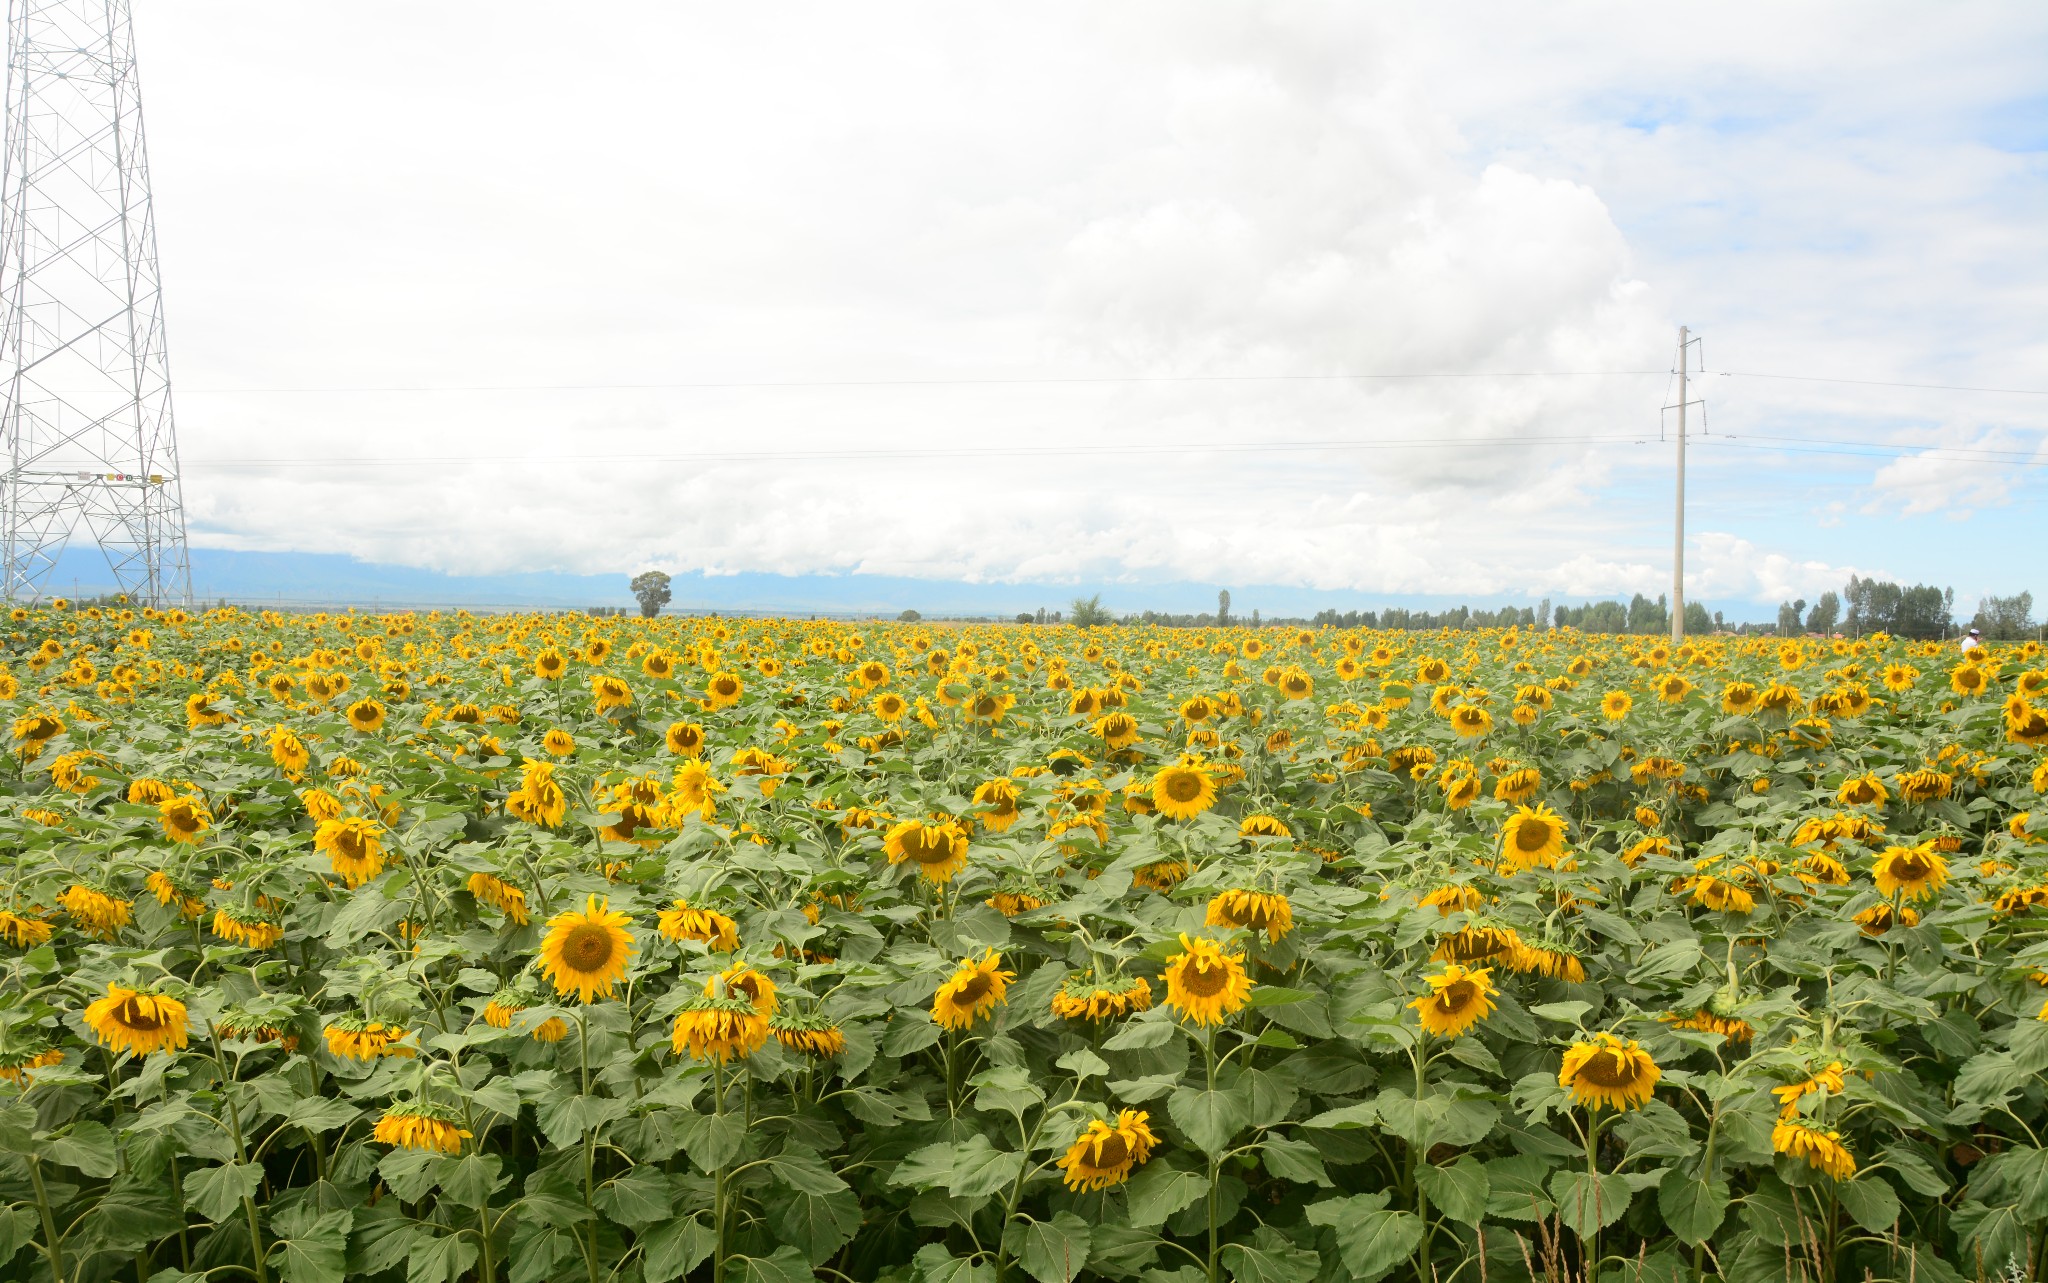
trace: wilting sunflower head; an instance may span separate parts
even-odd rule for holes
[[[1249,890],[1226,890],[1212,898],[1207,911],[1206,925],[1264,932],[1270,942],[1276,943],[1293,929],[1292,908],[1286,896]]]
[[[1489,968],[1469,969],[1457,963],[1450,963],[1439,974],[1423,977],[1430,991],[1407,1005],[1417,1011],[1423,1028],[1430,1034],[1450,1038],[1457,1038],[1493,1011],[1492,998],[1499,994],[1491,981]]]
[[[948,1029],[965,1030],[1007,1002],[1007,984],[1016,978],[1015,973],[1000,969],[1000,956],[991,948],[981,960],[963,959],[951,978],[939,986],[933,998],[932,1017],[940,1025]]]
[[[1149,1127],[1149,1113],[1144,1110],[1121,1110],[1113,1123],[1093,1119],[1058,1162],[1068,1188],[1078,1192],[1103,1190],[1124,1182],[1136,1168],[1148,1160],[1159,1141]]]
[[[452,1119],[422,1105],[414,1104],[386,1111],[373,1128],[372,1141],[400,1148],[452,1155],[460,1154],[462,1140],[472,1137],[470,1131],[461,1128]]]
[[[702,996],[693,999],[677,1014],[672,1034],[672,1049],[678,1054],[687,1054],[693,1059],[726,1062],[730,1059],[750,1056],[767,1042],[770,1020],[742,995]]]
[[[1879,890],[1885,897],[1912,900],[1934,899],[1948,879],[1948,861],[1928,843],[1909,847],[1891,846],[1876,858],[1873,876]]]
[[[166,799],[158,804],[160,822],[166,836],[175,842],[186,844],[198,844],[203,833],[212,825],[212,815],[197,796],[184,796]]]
[[[161,1051],[174,1051],[186,1047],[188,1039],[187,1010],[182,1002],[169,996],[108,983],[107,996],[92,1003],[83,1015],[84,1023],[94,1031],[102,1044],[119,1053],[126,1052],[141,1056]]]
[[[1642,1107],[1650,1099],[1662,1072],[1649,1054],[1633,1040],[1626,1041],[1611,1033],[1598,1033],[1589,1041],[1573,1043],[1566,1051],[1558,1079],[1560,1086],[1572,1092],[1576,1104],[1591,1109],[1609,1108],[1619,1112]]]
[[[948,820],[932,823],[906,819],[890,829],[884,840],[884,850],[892,864],[908,862],[915,866],[920,877],[936,885],[948,883],[967,865],[969,840],[966,832],[957,821]]]
[[[1839,1132],[1821,1130],[1799,1121],[1782,1119],[1773,1127],[1772,1144],[1774,1152],[1802,1161],[1837,1181],[1854,1178],[1856,1170],[1855,1159],[1841,1142]]]

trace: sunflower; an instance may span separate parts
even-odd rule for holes
[[[521,786],[507,796],[505,805],[507,812],[524,821],[548,828],[559,827],[567,812],[567,798],[559,782],[554,779],[554,764],[532,759],[523,759]]]
[[[1873,938],[1882,936],[1896,925],[1911,927],[1919,923],[1919,913],[1910,906],[1901,906],[1895,911],[1891,903],[1881,903],[1872,906],[1854,915],[1853,920],[1864,935]]]
[[[11,910],[0,910],[0,940],[4,940],[17,948],[26,949],[41,945],[49,940],[54,932],[51,924],[40,919],[24,916]]]
[[[1558,1079],[1560,1087],[1570,1090],[1577,1104],[1596,1110],[1604,1107],[1620,1111],[1642,1107],[1651,1097],[1662,1072],[1650,1056],[1633,1040],[1625,1041],[1615,1035],[1605,1032],[1594,1035],[1590,1042],[1574,1042],[1564,1056]]]
[[[838,1025],[819,1015],[801,1015],[783,1012],[770,1021],[770,1031],[783,1048],[821,1059],[843,1054],[847,1046],[846,1036]]]
[[[1911,900],[1933,899],[1948,879],[1947,860],[1928,843],[1910,847],[1891,846],[1876,858],[1873,876],[1880,892],[1887,897]]]
[[[283,938],[284,933],[281,926],[260,916],[224,906],[216,909],[211,926],[215,935],[248,948],[257,949],[269,948]]]
[[[343,1059],[370,1061],[385,1057],[414,1058],[417,1054],[417,1047],[404,1041],[409,1035],[403,1028],[354,1016],[341,1016],[323,1028],[323,1035],[330,1054]]]
[[[730,707],[738,703],[744,692],[744,683],[735,673],[723,671],[715,674],[706,685],[706,701],[711,710],[716,710]]]
[[[1470,963],[1509,957],[1523,944],[1513,928],[1481,925],[1470,925],[1440,937],[1431,956],[1432,961]]]
[[[125,795],[130,804],[155,806],[176,796],[172,785],[156,779],[144,777],[132,780]]]
[[[584,1004],[610,997],[617,983],[624,978],[630,956],[636,947],[626,928],[631,919],[624,913],[609,910],[607,901],[591,894],[583,912],[567,911],[548,920],[549,931],[541,947],[540,972],[553,983],[558,994],[566,997],[573,992]]]
[[[58,902],[77,925],[88,933],[103,939],[112,939],[119,930],[132,922],[132,902],[115,896],[103,890],[80,883],[72,885],[59,895]]]
[[[1289,701],[1305,700],[1314,694],[1314,681],[1308,673],[1297,667],[1290,666],[1280,673],[1275,684],[1281,695]]]
[[[1539,868],[1553,868],[1563,856],[1567,822],[1547,805],[1540,804],[1535,807],[1519,806],[1503,827],[1500,842],[1503,863],[1516,872]]]
[[[1202,725],[1217,716],[1218,710],[1215,704],[1206,695],[1194,695],[1179,704],[1178,713],[1191,726]]]
[[[746,999],[762,1017],[774,1016],[780,1007],[776,984],[762,973],[741,963],[734,963],[705,985],[704,996],[736,996]]]
[[[1506,956],[1507,964],[1518,973],[1539,975],[1572,983],[1582,983],[1587,979],[1583,961],[1569,950],[1548,945],[1529,945],[1524,943],[1509,951]]]
[[[455,1122],[419,1108],[411,1108],[401,1111],[387,1110],[373,1128],[372,1140],[404,1149],[429,1151],[452,1155],[460,1153],[462,1140],[470,1138],[472,1133],[458,1127]]]
[[[551,728],[542,736],[542,747],[545,752],[554,757],[566,757],[576,753],[576,741],[571,733],[561,728]]]
[[[1069,975],[1050,1001],[1051,1014],[1066,1019],[1085,1019],[1098,1022],[1131,1013],[1150,1009],[1153,1002],[1151,986],[1145,978],[1139,977],[1122,989],[1091,983],[1090,975]]]
[[[890,691],[877,696],[872,703],[872,707],[877,717],[886,723],[892,724],[901,720],[909,710],[910,704],[900,694]]]
[[[1956,694],[1973,695],[1982,691],[1987,686],[1987,675],[1983,669],[1971,662],[1964,662],[1951,670],[1950,687]]]
[[[61,1064],[65,1058],[65,1053],[43,1041],[36,1041],[25,1047],[0,1053],[0,1080],[20,1085],[26,1083],[34,1070]]]
[[[1407,1004],[1418,1012],[1422,1027],[1429,1033],[1446,1038],[1457,1038],[1493,1011],[1492,998],[1499,993],[1492,983],[1490,969],[1469,969],[1452,962],[1440,974],[1423,977],[1430,992]]]
[[[621,679],[608,674],[597,674],[592,677],[591,684],[596,703],[596,710],[601,716],[612,709],[630,707],[635,700],[629,686]]]
[[[101,1044],[114,1049],[116,1053],[129,1052],[141,1057],[157,1051],[174,1051],[186,1047],[188,1040],[187,1009],[181,1001],[165,995],[131,989],[109,982],[106,996],[89,1005],[83,1016],[84,1023],[96,1033]]]
[[[2048,741],[2048,711],[2029,702],[2025,696],[2015,693],[2005,704],[2004,723],[2009,741],[2030,747],[2037,747]]]
[[[1187,862],[1176,859],[1169,859],[1143,865],[1133,871],[1133,885],[1165,893],[1169,892],[1193,871]]]
[[[489,872],[479,871],[471,874],[467,882],[468,889],[478,901],[490,904],[499,909],[514,925],[525,926],[530,922],[525,891]]]
[[[1440,915],[1446,917],[1455,912],[1475,910],[1485,903],[1485,896],[1479,889],[1467,884],[1446,884],[1435,888],[1420,897],[1418,902],[1420,906],[1437,908]]]
[[[1732,715],[1745,715],[1755,710],[1759,703],[1759,693],[1754,684],[1743,680],[1727,683],[1722,692],[1721,705],[1723,712]]]
[[[1020,815],[1018,803],[1021,796],[1015,784],[1009,779],[999,777],[986,781],[977,787],[971,799],[981,809],[975,813],[976,822],[989,831],[997,833],[1006,831],[1016,823]]]
[[[1755,898],[1751,891],[1736,883],[1708,874],[1702,873],[1681,881],[1680,889],[1689,890],[1691,903],[1715,911],[1743,914],[1751,913],[1755,907]]]
[[[933,999],[932,1018],[943,1027],[963,1031],[1007,1001],[1007,984],[1016,978],[1015,973],[999,970],[1000,956],[991,948],[981,960],[963,959],[953,976],[938,987]]]
[[[1525,802],[1536,794],[1541,785],[1541,772],[1532,767],[1518,767],[1497,778],[1493,792],[1494,797],[1499,800],[1515,803]]]
[[[1856,1171],[1856,1160],[1842,1144],[1839,1132],[1821,1130],[1797,1121],[1781,1120],[1772,1129],[1772,1147],[1775,1152],[1806,1163],[1837,1181],[1852,1179]]]
[[[658,931],[670,940],[703,942],[714,952],[732,952],[740,947],[736,922],[730,917],[714,910],[691,906],[686,899],[678,898],[669,909],[661,911],[658,918]]]
[[[1100,1191],[1124,1182],[1136,1167],[1146,1162],[1159,1141],[1149,1127],[1149,1114],[1146,1110],[1120,1110],[1114,1124],[1101,1120],[1093,1120],[1058,1161],[1068,1187],[1075,1191]]]
[[[1602,699],[1600,707],[1603,717],[1610,722],[1620,722],[1626,718],[1633,706],[1633,700],[1625,691],[1609,691]]]
[[[1460,704],[1450,710],[1449,719],[1452,728],[1460,738],[1473,738],[1487,735],[1494,728],[1491,716],[1484,708],[1471,704]]]
[[[695,1060],[715,1060],[722,1064],[733,1058],[747,1058],[765,1044],[769,1033],[769,1022],[744,995],[730,994],[722,997],[706,994],[690,1001],[676,1015],[671,1044],[676,1055],[687,1054]]]
[[[1750,1042],[1754,1036],[1754,1029],[1746,1021],[1736,1017],[1719,1015],[1706,1008],[1698,1008],[1690,1015],[1684,1016],[1668,1013],[1658,1017],[1659,1021],[1673,1028],[1720,1034],[1731,1042]]]
[[[364,699],[350,706],[346,713],[346,717],[352,728],[363,733],[370,733],[379,730],[386,719],[386,710],[383,704],[373,699]]]
[[[1213,897],[1208,907],[1206,922],[1209,926],[1226,927],[1266,933],[1269,942],[1276,943],[1293,929],[1293,918],[1290,904],[1286,896],[1247,890],[1227,890]]]
[[[1813,1094],[1827,1095],[1840,1094],[1845,1088],[1845,1066],[1837,1060],[1809,1078],[1796,1082],[1772,1088],[1772,1093],[1780,1101],[1780,1117],[1788,1120],[1796,1117],[1799,1112],[1799,1100]]]
[[[1261,811],[1242,817],[1239,826],[1239,836],[1248,839],[1291,839],[1293,835],[1291,828],[1278,817]]]
[[[1216,782],[1208,771],[1198,766],[1185,763],[1177,763],[1163,768],[1154,775],[1151,787],[1152,801],[1159,814],[1174,820],[1191,819],[1212,807],[1216,800]]]
[[[159,820],[166,836],[174,842],[196,845],[205,831],[211,826],[213,817],[200,798],[194,796],[170,798],[158,804]]]
[[[309,750],[297,734],[287,727],[275,726],[265,737],[274,762],[281,771],[296,782],[309,764],[310,757]]]
[[[884,850],[891,864],[911,863],[915,865],[919,876],[936,885],[943,885],[951,881],[967,865],[969,838],[957,821],[948,820],[932,823],[906,819],[891,828],[884,839]]]
[[[208,692],[195,692],[186,701],[188,729],[225,725],[232,718],[226,710],[215,707],[213,701],[215,696]]]
[[[381,874],[385,861],[377,822],[361,817],[324,819],[315,831],[315,848],[327,854],[334,870],[350,888],[359,887]]]
[[[1194,939],[1183,933],[1179,938],[1183,951],[1168,958],[1163,973],[1166,989],[1164,1002],[1184,1017],[1203,1025],[1220,1024],[1224,1017],[1241,1009],[1247,1003],[1252,984],[1243,966],[1243,954],[1225,954],[1215,942],[1207,939]]]
[[[543,679],[552,681],[561,678],[566,671],[566,659],[555,647],[549,647],[542,650],[536,657],[534,663],[534,673]]]
[[[1125,749],[1140,739],[1138,723],[1129,713],[1119,710],[1104,714],[1093,723],[1091,732],[1103,740],[1108,749],[1113,751]]]

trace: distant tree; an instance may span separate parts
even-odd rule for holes
[[[918,622],[922,619],[921,613],[914,609],[904,609],[897,618],[899,622],[907,622],[911,623]]]
[[[1259,609],[1255,608],[1252,614],[1251,623],[1254,628],[1261,627],[1261,618]]]
[[[1089,598],[1075,598],[1070,605],[1069,622],[1080,628],[1107,626],[1115,622],[1114,617],[1101,603],[1101,597],[1099,593]]]
[[[1807,619],[1807,627],[1809,631],[1824,634],[1831,634],[1835,629],[1840,617],[1840,599],[1834,591],[1828,591],[1823,593],[1814,605]]]
[[[647,618],[654,618],[671,599],[671,577],[660,570],[651,570],[634,577],[629,587],[638,602],[641,615]]]
[[[1687,602],[1684,613],[1684,628],[1688,635],[1703,635],[1714,630],[1715,622],[1701,602]]]
[[[1979,629],[1987,639],[2010,641],[2032,636],[2038,627],[2031,615],[2032,599],[2031,592],[2022,592],[2016,596],[2008,597],[1987,596],[1981,599],[1978,610],[1971,620],[1969,626]]]
[[[1216,617],[1216,625],[1221,627],[1230,625],[1230,611],[1231,597],[1229,590],[1219,590]]]
[[[1532,624],[1536,628],[1549,629],[1553,624],[1553,619],[1550,599],[1546,597],[1542,601],[1535,614]]]
[[[1781,603],[1778,613],[1778,627],[1781,634],[1788,636],[1798,635],[1803,631],[1806,602],[1802,598],[1791,602]]]
[[[1025,625],[1029,625],[1035,623],[1035,618],[1033,614],[1029,612],[1020,612],[1015,617],[1015,623]]]

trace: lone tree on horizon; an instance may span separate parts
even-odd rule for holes
[[[633,578],[629,587],[637,600],[642,617],[652,618],[658,615],[663,607],[671,600],[670,575],[658,570],[649,570]]]

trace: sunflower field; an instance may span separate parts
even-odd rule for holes
[[[2048,1236],[2048,665],[2035,645],[1978,652],[1890,640],[1647,639],[1546,631],[1149,630],[527,615],[188,613],[57,604],[11,612],[0,663],[0,1279],[34,1281],[928,1283],[1235,1283],[2042,1279]]]

